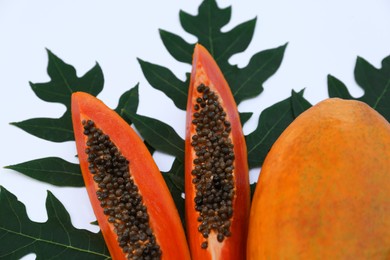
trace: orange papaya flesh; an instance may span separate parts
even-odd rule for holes
[[[107,246],[113,259],[141,259],[145,258],[154,259],[190,259],[188,247],[185,236],[178,213],[172,198],[163,178],[152,157],[141,139],[135,132],[121,117],[95,97],[84,92],[77,92],[72,95],[72,119],[78,155],[85,184],[92,206]]]
[[[390,124],[378,113],[363,102],[331,98],[323,101],[304,112],[285,130],[273,145],[264,162],[252,202],[248,240],[248,259],[388,259],[390,255]]]
[[[185,207],[187,236],[191,253],[192,259],[245,259],[247,231],[250,205],[250,195],[246,145],[236,104],[229,86],[217,64],[205,48],[197,43],[194,51],[186,114],[185,167]]]

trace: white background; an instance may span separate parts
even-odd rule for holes
[[[35,221],[44,222],[47,218],[45,207],[46,191],[50,190],[60,199],[70,213],[74,227],[97,230],[88,223],[95,220],[84,188],[59,188],[39,182],[2,167],[48,156],[57,156],[76,163],[74,142],[53,143],[35,137],[9,124],[35,117],[60,117],[65,110],[62,105],[45,102],[36,97],[29,85],[30,81],[34,83],[46,82],[50,80],[46,72],[48,62],[46,48],[74,67],[80,77],[98,62],[103,70],[105,81],[104,89],[99,97],[111,107],[115,108],[120,95],[140,82],[140,106],[137,113],[157,118],[173,126],[180,136],[184,137],[184,112],[178,110],[164,94],[155,90],[146,82],[136,58],[168,67],[184,81],[184,73],[190,70],[189,65],[178,62],[171,57],[160,40],[158,29],[163,29],[180,35],[190,42],[195,42],[197,38],[184,32],[179,23],[179,9],[195,15],[201,1],[182,1],[176,0],[154,1],[113,1],[91,0],[78,1],[28,0],[0,0],[0,114],[0,130],[2,135],[0,157],[0,184],[16,195],[26,206],[29,217]],[[259,51],[289,43],[280,69],[264,84],[265,90],[259,97],[242,103],[238,110],[255,112],[252,118],[243,128],[246,135],[255,129],[260,112],[265,108],[289,96],[292,89],[299,90],[305,88],[305,97],[313,104],[327,97],[326,76],[330,73],[344,82],[355,97],[364,93],[356,84],[353,77],[353,70],[357,56],[363,57],[378,68],[381,60],[390,54],[390,0],[316,0],[277,0],[269,1],[249,0],[231,1],[217,1],[220,7],[232,6],[232,21],[222,30],[228,30],[245,21],[257,17],[257,24],[253,40],[246,51],[231,58],[230,63],[245,66],[252,55]],[[156,153],[155,158],[161,170],[168,170],[172,161],[171,157]],[[256,180],[259,168],[251,171],[251,180]]]

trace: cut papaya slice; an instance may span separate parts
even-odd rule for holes
[[[92,206],[108,248],[113,259],[190,259],[189,251],[184,232],[175,204],[161,174],[152,157],[143,142],[135,132],[121,117],[95,97],[84,92],[77,92],[72,95],[72,118],[78,155],[85,184]]]
[[[250,204],[250,195],[246,145],[236,104],[229,86],[217,64],[207,50],[202,46],[197,44],[194,51],[187,106],[185,152],[185,188],[186,226],[191,254],[193,259],[245,259],[247,233]]]

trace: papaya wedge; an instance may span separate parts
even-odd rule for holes
[[[94,96],[81,92],[77,92],[72,95],[72,119],[78,155],[83,176],[90,201],[110,253],[113,259],[190,259],[190,256],[183,228],[176,207],[162,176],[151,155],[141,139],[129,125],[117,114]]]
[[[229,86],[217,64],[208,51],[198,43],[194,50],[186,113],[185,166],[185,193],[186,227],[192,259],[245,259],[246,251],[246,243],[250,204],[250,195],[246,145],[236,104]]]

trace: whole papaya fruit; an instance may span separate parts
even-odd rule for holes
[[[390,124],[377,112],[362,102],[337,99],[326,99],[303,113],[285,130],[275,143],[267,156],[260,173],[251,208],[247,251],[248,259],[389,259],[390,255]]]

